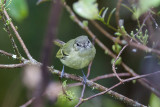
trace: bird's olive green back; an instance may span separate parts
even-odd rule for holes
[[[59,50],[56,55],[57,58],[61,59],[65,56],[70,54],[71,48],[73,48],[74,40],[75,39],[73,39],[69,41],[62,46]]]

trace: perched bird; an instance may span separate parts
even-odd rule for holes
[[[90,62],[94,59],[96,52],[96,50],[94,46],[88,38],[88,37],[83,35],[81,36],[80,36],[74,39],[69,40],[67,43],[65,43],[59,40],[54,41],[54,43],[60,47],[59,51],[57,52],[56,57],[60,59],[60,60],[64,65],[74,69],[82,69],[87,66],[88,66]],[[64,67],[63,65],[62,74],[61,72],[61,77],[63,77],[64,71]],[[84,79],[85,82],[86,78],[83,72],[83,69],[82,71]]]

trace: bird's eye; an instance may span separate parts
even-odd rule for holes
[[[80,44],[78,43],[75,44],[78,46],[80,46]]]
[[[90,41],[87,42],[90,43]]]

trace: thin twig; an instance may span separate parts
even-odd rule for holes
[[[144,86],[154,93],[158,96],[160,96],[160,92],[156,89],[151,86],[151,84],[149,84],[148,80],[144,79],[139,79],[138,81]],[[138,74],[137,74],[130,68],[124,63],[123,62],[121,63],[124,68],[124,70],[125,68],[127,72],[128,70],[130,74],[135,77],[136,76],[138,76]]]
[[[138,44],[133,42],[129,42],[129,45],[131,45],[143,50],[148,52],[152,52],[157,54],[160,55],[160,51],[155,49],[150,48],[144,45]],[[151,84],[145,79],[141,80],[141,78],[139,81],[142,85],[146,87],[158,96],[160,96],[160,92],[151,86]],[[130,68],[124,63],[123,62],[121,63],[124,68],[130,73],[133,75],[131,76],[137,76],[137,74]],[[118,16],[116,18],[118,23],[119,19],[119,11],[122,0],[119,0],[117,4],[117,8],[119,8],[115,11],[117,12],[116,16]],[[120,28],[121,31],[124,36],[128,36],[129,38],[128,34],[127,34],[123,32],[122,31]],[[120,25],[119,27],[121,28]],[[119,26],[119,23],[118,24]]]
[[[118,86],[126,82],[127,82],[138,79],[142,78],[153,75],[153,74],[160,73],[160,71],[159,71],[157,72],[156,72],[148,74],[138,76],[127,79],[123,80],[123,83],[121,82],[120,82],[116,84],[110,88],[107,89],[107,90],[94,95],[84,99],[83,101],[87,101],[91,99],[104,94],[108,92],[114,88],[116,88]],[[135,107],[148,107],[146,106],[138,105]]]
[[[112,74],[101,75],[103,76],[98,76],[90,80],[93,81],[97,81],[103,79],[107,79],[112,77],[116,77],[116,74],[115,73],[110,73]],[[127,73],[117,73],[118,76],[121,77],[127,77],[132,75],[128,73]]]
[[[15,54],[12,54],[2,50],[0,50],[0,53],[3,55],[5,55],[11,57]]]
[[[15,60],[16,58],[16,60],[20,60],[22,62],[28,61],[23,57],[20,57],[22,58],[17,57],[17,55],[6,52],[7,51],[0,50],[0,54],[7,56]]]
[[[120,56],[125,48],[129,45],[127,43],[121,50],[118,55],[114,61],[112,65],[112,69],[116,76],[119,80],[120,82],[124,82],[123,81],[118,75],[116,71],[115,65],[116,61],[120,58]]]
[[[150,13],[150,17],[154,23],[156,27],[156,30],[159,26],[158,24],[151,14]]]
[[[120,8],[122,1],[123,0],[118,0],[118,2],[116,8],[115,17],[116,15],[116,22],[119,28],[120,28],[119,19],[120,21],[119,14]]]
[[[27,107],[37,98],[33,97],[31,99],[21,106],[19,107]]]
[[[129,105],[133,106],[133,105],[137,106],[138,105],[142,105],[142,107],[145,106],[137,102],[122,95],[118,93],[111,90],[106,94],[108,94],[123,102],[128,104]],[[101,85],[96,83],[89,80],[88,81],[87,79],[86,84],[93,89],[96,89],[100,91],[104,91],[108,89],[108,88],[105,87]],[[83,81],[83,79],[72,74],[64,73],[64,78],[69,79],[70,79],[81,82]],[[49,67],[50,73],[51,71],[54,75],[55,74],[59,76],[61,75],[61,72],[52,68],[53,67]]]
[[[98,76],[90,80],[94,82],[102,79],[106,79],[114,77],[116,77],[115,73],[110,73],[112,74],[109,74]],[[72,83],[67,85],[69,87],[73,87],[82,85],[84,85],[80,82],[76,83]],[[127,73],[118,73],[118,76],[121,77],[127,77],[132,75],[128,73]]]
[[[22,63],[18,64],[0,64],[0,68],[2,69],[6,68],[4,69],[9,68],[19,68],[23,67],[28,63]]]
[[[83,84],[83,88],[81,94],[81,98],[80,96],[78,104],[74,107],[79,107],[81,103],[82,104],[83,103],[83,99],[84,93],[86,86],[87,85]]]
[[[111,90],[106,94],[108,94],[123,102],[133,106],[133,105],[137,106],[135,105],[142,105],[142,107],[145,107],[143,105],[135,101],[133,101],[133,100],[126,97],[118,93]],[[100,91],[106,91],[108,88],[105,87],[90,80],[87,80],[86,84],[92,88],[92,89],[96,89]],[[64,78],[68,79],[72,79],[72,80],[80,82],[82,84],[83,79],[81,77],[73,75],[73,74],[64,73]],[[52,68],[54,67],[48,67],[49,71],[54,74],[58,75],[60,77],[61,76],[61,72],[58,70]],[[32,100],[27,101],[30,103],[26,103],[23,105],[27,104],[26,105],[28,104],[29,105],[35,100],[30,99]],[[84,100],[85,99],[82,99],[82,103]],[[26,107],[25,105],[24,107]]]
[[[137,35],[141,32],[143,27],[144,27],[145,23],[150,16],[150,12],[145,18],[143,21],[143,22],[140,28],[136,34],[133,36],[136,37],[136,35]]]
[[[118,43],[123,44],[121,40],[120,42],[120,40],[116,38],[104,29],[95,21],[94,20],[90,22],[101,32],[108,38],[114,42]]]
[[[86,84],[83,84],[83,88],[81,94],[81,98],[80,96],[78,104],[74,107],[79,107],[81,103],[82,104],[83,103],[83,99],[84,93],[86,86]],[[88,78],[90,74],[92,63],[92,61],[91,61],[88,67],[88,70],[86,78],[88,79]]]
[[[92,61],[91,61],[88,67],[87,77],[86,75],[87,79],[88,78],[90,74],[92,63]]]
[[[119,100],[124,102],[125,103],[126,103],[133,106],[134,105],[135,106],[139,106],[140,104],[141,107],[145,107],[145,106],[135,101],[133,101],[133,100],[126,97],[122,95],[111,90],[106,94],[109,94]],[[93,88],[101,91],[105,91],[109,88],[107,88],[99,84],[93,82],[89,80],[87,80],[86,84],[92,88],[93,90]],[[64,78],[69,79],[70,79],[81,82],[82,84],[83,79],[80,77],[78,77],[72,74],[64,73]],[[53,73],[54,74],[59,75],[57,76],[61,76],[61,72],[58,70],[52,68],[54,67],[48,67],[49,71]],[[84,102],[84,99],[83,100]]]
[[[137,48],[150,53],[150,52],[155,53],[159,55],[160,55],[160,51],[159,50],[150,48],[144,45],[139,44],[132,42],[131,42],[128,44]]]
[[[8,33],[9,37],[10,40],[15,53],[17,56],[17,57],[21,58],[21,55],[16,44],[12,34],[10,30],[10,28],[8,24],[9,22],[10,24],[11,19],[6,19],[5,14],[2,12],[0,12],[1,17],[2,15],[2,21],[6,24],[4,24],[6,32]],[[5,10],[3,6],[2,4],[2,10]],[[7,21],[8,21],[8,22],[7,23]]]
[[[25,44],[21,37],[17,31],[13,23],[12,22],[11,20],[10,25],[15,34],[23,49],[27,56],[32,62],[33,64],[35,61],[30,54],[26,46],[25,45]],[[4,9],[3,8],[3,12],[7,19],[8,20],[10,20],[11,19],[8,14],[6,10]]]

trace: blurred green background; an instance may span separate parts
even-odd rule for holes
[[[11,0],[15,2],[10,5],[11,10],[9,10],[13,20],[14,24],[18,27],[18,31],[25,43],[27,47],[34,59],[40,62],[44,35],[46,31],[46,27],[47,25],[51,2],[46,2],[39,5],[36,5],[37,0]],[[21,69],[0,69],[0,107],[17,107],[23,104],[31,98],[22,82],[22,74],[23,68]],[[59,24],[57,38],[66,42],[67,41],[80,35],[87,34],[75,23],[70,19],[70,15],[69,15],[64,8],[63,10]],[[112,73],[111,62],[111,57],[105,54],[103,50],[98,47],[100,46],[95,45],[97,53],[92,65],[91,72],[89,79],[93,78],[97,76]],[[95,107],[123,107],[128,106],[121,102],[120,102],[111,97],[107,95],[101,96],[86,102],[87,103],[82,104],[82,107],[86,107],[90,106]],[[133,53],[131,48],[127,48],[122,56],[125,56],[123,60],[128,65],[133,69],[139,73],[141,66],[141,60],[143,59],[144,53],[139,51],[137,53]],[[148,100],[147,101],[143,99],[145,93],[143,93],[142,97],[136,97],[136,90],[132,87],[138,87],[138,84],[127,83],[121,86],[120,86],[114,90],[137,101],[144,104],[148,104]],[[0,50],[4,50],[8,52],[13,53],[13,49],[12,48],[11,43],[7,34],[3,29],[5,24],[0,20]],[[121,14],[121,18],[124,18],[125,22],[126,30],[130,32],[135,26],[135,21],[132,20],[131,15],[126,9],[122,8]],[[111,49],[112,45],[112,42],[103,36],[93,25],[89,23],[89,26],[91,29],[103,43]],[[110,1],[112,0],[98,0],[99,8],[105,7],[109,7],[109,11],[116,7],[117,0]],[[54,56],[59,48],[54,46],[53,54],[52,63],[56,69],[60,70],[62,69],[62,65],[59,60]],[[119,81],[115,78],[110,79],[104,79],[97,82],[107,87],[112,86]],[[19,63],[3,55],[0,55],[0,63],[4,64]],[[46,101],[46,107],[66,107],[68,102],[58,102],[54,105]],[[92,95],[98,92],[98,91],[87,88],[85,93],[85,97]],[[82,75],[81,72],[66,67],[65,70],[66,72],[71,73],[78,75]],[[20,51],[24,57],[26,57],[23,50],[18,42],[15,38],[17,44]],[[111,25],[116,27],[114,15],[111,21]],[[115,33],[106,26],[102,25],[106,30],[113,34]],[[53,81],[58,81],[58,76],[52,76]],[[71,5],[75,0],[68,0],[67,3]],[[80,95],[81,89],[79,86],[77,93]],[[119,71],[124,71],[124,69],[118,66]],[[73,106],[78,102],[74,102],[73,104],[67,106],[69,107]],[[144,97],[149,100],[149,93]],[[72,83],[75,81],[69,81],[68,79],[67,83]],[[146,93],[148,92],[146,89]]]

